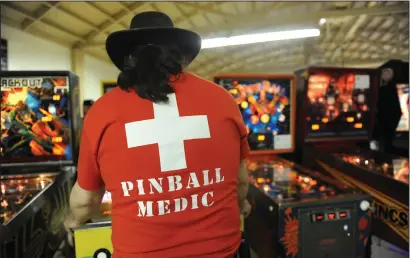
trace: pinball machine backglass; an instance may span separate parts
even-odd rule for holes
[[[294,147],[295,114],[296,98],[295,94],[295,77],[291,75],[266,75],[229,74],[215,76],[213,81],[228,90],[237,102],[248,131],[248,140],[251,150],[251,157],[246,161],[250,185],[248,197],[253,207],[251,214],[245,223],[245,232],[252,247],[260,257],[297,257],[301,258],[320,257],[354,257],[358,255],[364,255],[366,251],[365,239],[368,235],[370,226],[367,210],[359,207],[362,202],[370,205],[370,199],[368,195],[358,193],[330,178],[305,169],[285,159],[279,158],[277,154],[293,152]],[[357,228],[357,220],[367,221],[366,227]],[[326,247],[320,245],[326,239],[333,239]],[[312,237],[309,233],[313,231],[321,232]],[[359,232],[365,237],[360,240],[358,236]],[[347,225],[348,231],[344,230],[342,225]]]
[[[80,122],[79,102],[78,77],[74,74],[64,71],[14,71],[0,73],[1,99],[1,126],[0,159],[1,168],[0,181],[0,253],[4,258],[29,256],[34,257],[52,257],[65,237],[65,232],[62,227],[62,222],[67,210],[69,190],[71,189],[75,167],[77,143],[75,139],[79,132]],[[33,230],[25,232],[30,226],[42,233],[37,235]]]
[[[47,162],[51,162],[72,163],[72,141],[69,104],[70,100],[69,91],[69,81],[68,77],[44,76],[43,77],[17,78],[11,78],[1,77],[1,83],[2,102],[1,105],[1,139],[0,160],[1,164],[13,164]]]
[[[331,68],[317,68],[313,67],[298,71],[298,100],[301,106],[298,111],[298,137],[296,149],[302,153],[302,163],[305,167],[317,170],[326,175],[332,176],[350,186],[370,194],[374,198],[373,205],[373,234],[402,248],[408,250],[408,222],[398,223],[391,223],[395,219],[385,215],[385,210],[392,210],[396,213],[408,217],[408,170],[402,169],[408,163],[408,159],[399,157],[378,151],[371,151],[368,147],[374,124],[377,91],[379,86],[379,72],[375,69]]]
[[[261,154],[271,154],[289,152],[293,151],[293,139],[292,137],[294,128],[291,122],[294,118],[294,114],[295,110],[292,109],[291,102],[294,97],[293,86],[294,80],[293,76],[286,75],[264,76],[242,76],[238,75],[232,77],[222,75],[215,77],[215,82],[229,91],[236,101],[240,110],[248,131],[248,140],[251,151]]]

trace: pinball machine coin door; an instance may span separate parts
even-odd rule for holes
[[[79,101],[75,99],[75,94],[78,90],[78,77],[73,73],[66,71],[1,71],[0,76],[1,100],[0,183],[0,254],[1,258],[24,257],[34,257],[51,258],[64,240],[64,231],[61,226],[68,207],[68,196],[73,183],[73,178],[75,171],[75,152],[76,132],[78,128],[77,117],[79,113],[74,104]]]

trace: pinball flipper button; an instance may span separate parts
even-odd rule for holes
[[[360,205],[360,209],[363,211],[367,211],[367,210],[371,209],[370,204],[368,201],[364,200],[362,201],[361,201]]]
[[[271,213],[274,209],[274,207],[273,206],[269,206],[269,210]]]

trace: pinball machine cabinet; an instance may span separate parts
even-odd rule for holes
[[[372,138],[376,145],[375,148],[379,149],[385,152],[398,155],[405,157],[409,157],[409,109],[409,63],[399,60],[389,60],[377,69],[380,71],[379,91],[376,108],[375,129],[373,133]]]
[[[75,173],[77,142],[81,120],[80,115],[78,77],[73,73],[66,71],[11,71],[9,72],[0,72],[1,100],[1,136],[0,161],[1,165],[0,184],[0,257],[5,258],[29,257],[38,258],[51,258],[60,248],[61,243],[66,239],[66,233],[63,227],[63,220],[68,210],[68,202],[69,192],[72,186]]]
[[[251,155],[246,162],[249,175],[249,191],[247,197],[253,207],[250,215],[245,221],[245,233],[252,248],[261,258],[270,257],[314,258],[329,257],[341,258],[350,257],[366,257],[367,244],[371,223],[368,209],[371,202],[370,196],[357,191],[339,183],[332,178],[310,171],[277,155],[292,152],[295,146],[294,141],[296,105],[296,92],[295,77],[290,75],[240,74],[226,74],[214,76],[214,82],[228,90],[237,102],[248,131],[248,140],[251,150]]]
[[[377,92],[379,83],[379,72],[375,69],[325,68],[317,68],[313,67],[296,72],[298,79],[298,102],[302,106],[298,112],[298,132],[297,149],[301,162],[305,167],[317,170],[326,175],[331,176],[353,188],[359,189],[373,196],[373,220],[372,233],[376,236],[408,251],[408,159],[385,153],[368,149],[375,122],[375,109]],[[332,103],[327,102],[330,97]],[[329,110],[334,112],[333,117]]]

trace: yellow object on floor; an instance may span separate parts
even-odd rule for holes
[[[76,258],[83,258],[106,257],[111,257],[113,252],[113,248],[111,240],[111,223],[92,223],[83,227],[75,229],[74,232]],[[244,230],[244,217],[242,214],[240,217],[240,228],[243,233]]]
[[[113,250],[111,239],[111,223],[103,225],[97,223],[95,224],[87,225],[81,228],[76,229],[74,232],[75,246],[76,258],[83,258],[106,257],[111,257]],[[102,255],[106,253],[106,256]]]

